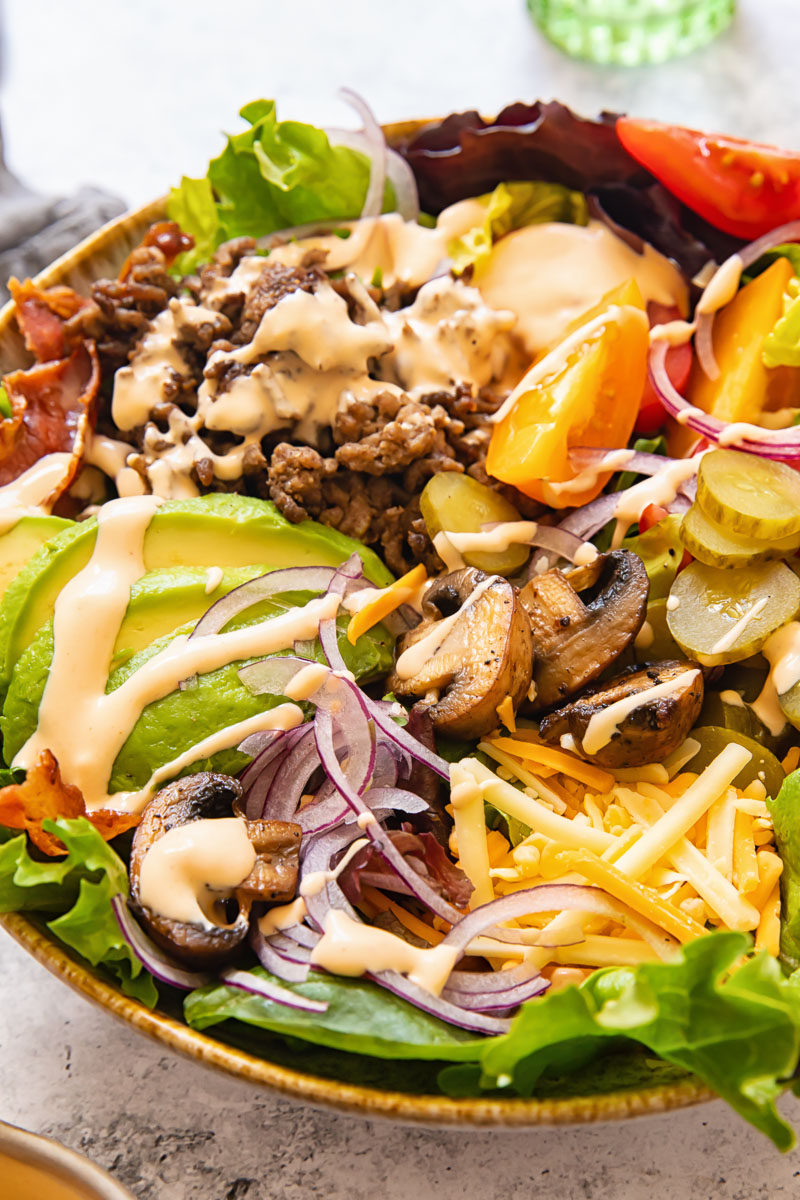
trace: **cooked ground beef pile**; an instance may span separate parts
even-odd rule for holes
[[[499,407],[504,395],[461,382],[449,389],[410,396],[396,386],[375,387],[368,401],[347,395],[332,423],[317,437],[317,447],[290,442],[291,428],[273,432],[245,448],[238,478],[221,480],[215,472],[214,455],[230,451],[231,435],[204,429],[199,431],[210,457],[195,457],[191,476],[200,491],[239,491],[271,499],[289,520],[316,519],[377,548],[393,572],[401,573],[420,561],[431,571],[442,568],[420,517],[419,496],[430,476],[441,471],[466,472],[486,483],[484,463],[490,432],[485,418]],[[230,390],[238,376],[252,372],[253,365],[220,356],[209,367],[208,358],[219,350],[228,354],[251,343],[265,313],[294,292],[310,293],[328,281],[347,302],[352,319],[363,325],[370,319],[357,311],[378,302],[383,310],[398,308],[415,297],[362,288],[357,297],[341,279],[329,280],[312,251],[298,267],[267,260],[244,291],[225,285],[244,259],[255,251],[253,239],[239,238],[222,246],[198,275],[178,280],[169,274],[160,248],[144,245],[133,253],[127,279],[96,282],[92,288],[93,305],[74,318],[83,333],[97,340],[108,398],[97,427],[103,432],[128,441],[139,453],[128,464],[145,473],[145,432],[149,429],[149,446],[157,446],[158,430],[166,438],[171,416],[196,412],[198,387],[211,378],[219,396]],[[173,343],[186,363],[186,373],[172,372],[163,389],[163,402],[153,408],[148,425],[121,435],[109,417],[112,373],[132,359],[154,319],[174,297],[189,295],[203,311],[173,305],[177,335]],[[535,507],[512,489],[503,488],[526,515]]]

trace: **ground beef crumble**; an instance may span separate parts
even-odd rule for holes
[[[420,516],[419,496],[430,476],[443,471],[466,472],[509,496],[525,517],[535,515],[539,508],[515,491],[487,478],[484,465],[491,430],[486,420],[502,403],[502,396],[463,384],[414,399],[389,386],[367,402],[353,398],[336,416],[332,429],[321,438],[320,449],[291,443],[280,431],[249,447],[244,455],[241,479],[225,483],[216,478],[211,457],[196,461],[193,474],[201,491],[240,491],[270,499],[291,522],[314,518],[376,548],[393,571],[400,574],[419,561],[432,571],[442,568]],[[200,321],[176,311],[178,346],[189,368],[186,376],[177,376],[152,420],[166,423],[171,404],[191,413],[204,372],[213,377],[221,394],[246,367],[222,358],[217,374],[207,370],[207,360],[217,350],[231,351],[250,342],[265,312],[293,291],[313,292],[327,277],[312,253],[299,268],[267,261],[246,295],[235,288],[222,295],[217,282],[229,278],[256,245],[252,238],[237,238],[221,247],[198,275],[177,279],[169,274],[164,255],[157,246],[143,246],[133,252],[126,279],[99,281],[92,286],[92,304],[74,317],[83,335],[97,339],[105,379],[129,360],[152,319],[182,292],[214,314]],[[383,295],[372,286],[369,299],[394,309],[411,296]],[[224,450],[225,439],[210,432],[203,434],[212,452]],[[124,436],[111,428],[107,405],[98,427],[116,437]],[[333,279],[333,287],[353,303],[344,280]],[[127,436],[137,450],[142,450],[141,430]]]

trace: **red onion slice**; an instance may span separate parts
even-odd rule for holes
[[[720,369],[716,360],[713,344],[713,333],[714,313],[706,313],[698,315],[696,323],[696,331],[694,337],[694,349],[701,368],[709,379],[716,380],[720,374]]]
[[[386,175],[386,144],[382,129],[369,105],[359,94],[348,88],[341,88],[338,93],[359,115],[363,124],[364,152],[368,155],[370,163],[369,183],[361,211],[360,217],[377,217],[382,211],[384,198]]]
[[[406,861],[377,822],[369,822],[365,827],[364,832],[381,856],[408,887],[416,898],[433,912],[451,923],[459,921],[462,915],[460,911],[443,899]],[[340,766],[334,750],[333,720],[328,709],[319,708],[315,721],[315,734],[322,764],[328,775],[344,798],[359,815],[371,813],[369,805],[352,787]]]
[[[527,1001],[544,993],[550,986],[549,981],[543,976],[537,974],[502,991],[498,990],[466,992],[454,990],[447,986],[441,991],[442,998],[464,1009],[486,1013],[509,1013]],[[489,976],[493,978],[498,975],[503,976],[511,972],[500,971]]]
[[[622,922],[636,932],[656,950],[660,957],[679,947],[677,941],[655,925],[634,913],[624,905],[598,888],[580,884],[544,884],[516,892],[481,906],[459,920],[441,943],[456,948],[463,954],[471,941],[499,923],[536,913],[547,912],[578,911],[611,917]]]
[[[231,968],[220,972],[220,981],[226,985],[269,1000],[282,1005],[299,1010],[320,1013],[327,1011],[328,1006],[327,1002],[313,1000],[282,987],[251,972]]]
[[[471,1012],[428,991],[397,972],[388,971],[377,973],[368,973],[367,977],[422,1010],[441,1019],[449,1024],[487,1035],[507,1033],[511,1025],[510,1020],[484,1015],[479,1012]]]
[[[430,750],[410,734],[390,716],[388,711],[392,706],[385,706],[364,696],[364,701],[368,712],[376,724],[389,739],[397,744],[399,748],[406,752],[415,760],[429,767],[444,779],[449,781],[449,763],[434,752]]]
[[[192,990],[205,986],[211,982],[213,978],[210,974],[188,970],[169,958],[161,948],[156,945],[140,926],[130,910],[126,896],[121,893],[111,898],[111,905],[122,935],[129,947],[152,976],[161,982],[182,990]]]
[[[326,592],[336,573],[335,567],[298,567],[270,571],[233,589],[210,607],[197,623],[189,637],[201,636],[218,633],[237,615],[256,604],[278,594],[295,591]]]
[[[258,927],[258,923],[254,921],[251,926],[250,943],[262,966],[273,975],[287,982],[305,982],[308,976],[310,968],[308,962],[299,962],[281,954],[263,935]]]
[[[734,440],[725,435],[729,425],[695,408],[676,390],[667,373],[665,363],[668,346],[663,342],[656,342],[651,348],[649,362],[650,378],[666,410],[679,421],[708,440],[723,445],[730,445],[745,452],[781,460],[790,460],[800,458],[800,427],[778,430],[772,430],[753,425],[746,426],[745,435]]]
[[[407,221],[417,221],[420,210],[418,190],[416,180],[413,171],[407,161],[391,148],[386,149],[386,166],[387,176],[394,190],[396,211]]]
[[[740,259],[742,271],[752,266],[764,252],[780,244],[800,241],[800,221],[792,221],[776,228],[739,251],[732,258]],[[720,373],[713,346],[713,328],[716,312],[697,314],[697,327],[694,339],[694,347],[701,367],[706,375],[712,380],[716,380]],[[716,275],[728,265],[729,259],[718,267],[707,287],[711,286]]]

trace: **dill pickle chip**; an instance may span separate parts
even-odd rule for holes
[[[723,524],[733,533],[765,540],[781,539],[800,532],[800,473],[784,463],[729,449],[717,449],[704,455],[699,465],[697,487],[698,501],[705,513],[712,519]]]
[[[696,502],[686,513],[682,521],[680,530],[681,538],[686,548],[695,558],[708,565],[722,568],[745,567],[753,563],[774,560],[794,553],[800,546],[800,532],[778,539],[759,539],[736,533],[711,518]]]
[[[742,746],[751,752],[752,758],[732,781],[737,788],[745,788],[756,779],[763,783],[769,797],[775,798],[785,778],[785,773],[778,759],[768,748],[738,730],[709,726],[692,728],[688,738],[699,743],[699,750],[681,769],[686,771],[700,774],[730,743]]]
[[[420,496],[420,507],[429,537],[433,540],[439,532],[479,533],[486,524],[521,521],[520,513],[506,498],[469,476],[453,472],[441,472],[431,477]],[[513,575],[524,566],[530,556],[530,546],[517,543],[502,551],[462,551],[461,556],[467,565],[494,574]]]
[[[756,563],[735,572],[693,562],[676,577],[667,605],[667,622],[670,633],[688,657],[705,665],[716,665],[740,661],[756,653],[772,633],[794,619],[800,608],[800,580],[783,562]]]

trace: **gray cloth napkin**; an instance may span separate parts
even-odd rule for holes
[[[104,223],[125,210],[126,204],[119,198],[92,186],[82,187],[76,194],[66,197],[48,197],[32,191],[9,170],[3,159],[2,135],[0,133],[0,303],[9,299],[5,281],[12,275],[22,278],[34,275]]]

